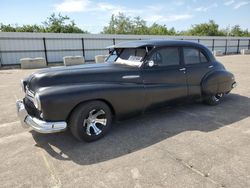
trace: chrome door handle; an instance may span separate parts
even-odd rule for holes
[[[140,76],[138,75],[126,75],[121,77],[124,79],[131,79],[140,78]]]
[[[178,69],[181,71],[186,71],[186,68],[180,68],[182,69]]]
[[[211,65],[207,68],[213,68],[215,66]]]

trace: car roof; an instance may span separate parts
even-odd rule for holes
[[[215,61],[215,59],[212,53],[208,48],[203,45],[196,42],[189,41],[183,40],[175,40],[157,39],[154,39],[150,40],[138,40],[126,42],[119,43],[115,45],[107,47],[107,48],[111,49],[130,48],[137,48],[149,46],[157,48],[157,47],[174,46],[191,47],[195,47],[200,49],[204,49],[202,50],[205,51],[208,57],[211,61]]]
[[[138,48],[146,46],[160,47],[165,46],[191,46],[202,47],[204,46],[197,43],[189,41],[181,40],[168,40],[164,39],[164,40],[159,39],[156,39],[152,40],[138,40],[126,42],[119,43],[115,45],[107,47],[112,49],[117,48]]]

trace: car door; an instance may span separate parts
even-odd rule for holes
[[[181,61],[181,55],[180,57],[181,52],[179,47],[166,47],[160,48],[154,50],[148,58],[146,59],[144,67],[142,72],[144,85],[145,85],[145,108],[147,108],[156,105],[163,104],[171,100],[180,98],[187,97],[187,88],[185,67],[183,65]],[[152,67],[152,63],[154,64]]]
[[[188,87],[188,95],[190,96],[201,95],[201,82],[204,76],[213,69],[213,66],[206,54],[202,49],[191,47],[183,47],[183,60],[185,64]]]

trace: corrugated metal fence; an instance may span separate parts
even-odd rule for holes
[[[194,41],[205,45],[211,50],[222,50],[226,54],[239,53],[241,49],[250,49],[250,37],[207,37],[185,36],[163,36],[141,35],[114,35],[92,34],[73,34],[51,33],[12,33],[0,32],[0,66],[7,65],[14,65],[19,64],[19,60],[22,58],[31,57],[44,57],[48,63],[55,63],[62,62],[63,57],[77,55],[84,56],[86,61],[94,61],[95,55],[108,54],[107,46],[126,41],[157,38],[158,39],[176,39]]]

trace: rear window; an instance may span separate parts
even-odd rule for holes
[[[183,49],[184,55],[185,64],[192,64],[207,63],[208,61],[205,55],[199,50],[195,48],[185,48]]]

